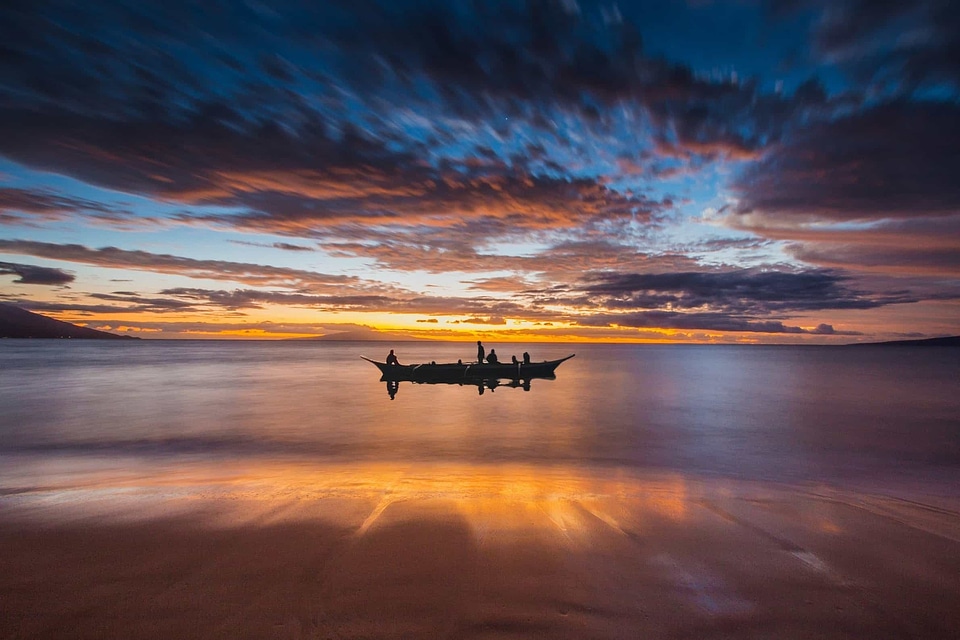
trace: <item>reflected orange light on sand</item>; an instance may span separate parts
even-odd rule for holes
[[[491,529],[503,532],[538,529],[557,530],[571,542],[588,542],[591,529],[642,531],[647,517],[683,522],[690,508],[687,481],[678,475],[647,477],[563,467],[375,464],[361,466],[264,463],[254,468],[196,466],[144,471],[135,477],[131,472],[86,474],[71,470],[63,487],[23,498],[23,505],[42,505],[72,512],[133,520],[187,512],[204,512],[210,526],[263,525],[306,520],[320,520],[351,528],[361,535],[380,524],[387,513],[398,519],[452,517],[464,520],[478,538]]]

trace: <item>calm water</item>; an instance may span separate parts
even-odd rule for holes
[[[477,386],[402,384],[393,400],[375,368],[358,357],[362,354],[382,359],[392,345],[403,362],[469,360],[476,352],[472,343],[412,343],[396,344],[297,342],[126,342],[0,341],[0,458],[19,461],[81,460],[92,464],[111,459],[155,461],[298,461],[402,463],[423,461],[463,465],[509,463],[566,467],[651,469],[784,481],[851,478],[893,474],[933,478],[948,477],[960,469],[960,349],[492,344],[503,358],[529,350],[535,360],[578,354],[559,368],[556,380],[534,380],[529,391],[506,387],[480,392]]]

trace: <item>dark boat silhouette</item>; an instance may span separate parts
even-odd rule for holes
[[[450,382],[454,383],[464,381],[509,379],[514,380],[526,380],[536,378],[552,378],[558,366],[576,355],[572,354],[567,357],[555,360],[525,363],[501,363],[497,364],[479,363],[434,363],[399,365],[392,365],[361,356],[361,358],[375,365],[381,372],[382,380],[424,382]]]

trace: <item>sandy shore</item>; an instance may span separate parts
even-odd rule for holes
[[[276,465],[254,469],[182,469],[58,473],[45,469],[5,473],[0,492],[0,638],[960,638],[960,507],[953,496],[905,496],[824,486],[789,486],[654,474],[511,467],[325,467]]]

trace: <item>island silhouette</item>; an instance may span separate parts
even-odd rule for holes
[[[0,303],[0,338],[27,339],[78,339],[121,340],[140,339],[133,336],[124,336],[79,326],[74,324],[58,320],[5,303]]]

